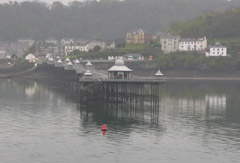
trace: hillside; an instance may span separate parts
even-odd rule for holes
[[[233,9],[228,9],[228,10],[224,12],[220,12],[210,13],[204,15],[196,18],[190,21],[182,23],[175,23],[171,25],[170,31],[176,34],[180,34],[183,37],[201,37],[206,36],[211,39],[224,39],[240,37],[240,32],[239,34],[240,28],[240,8],[235,8]]]
[[[109,39],[124,38],[126,32],[138,28],[142,28],[152,33],[168,28],[171,22],[181,22],[192,19],[195,17],[210,11],[222,11],[233,6],[239,6],[240,2],[235,0],[235,1],[228,2],[225,0],[167,0],[127,0],[123,1],[109,0],[101,0],[103,1],[78,2],[76,1],[71,3],[67,6],[59,2],[55,2],[51,5],[35,1],[31,2],[23,2],[21,3],[10,1],[4,4],[0,4],[0,41],[9,41],[27,37],[39,40],[45,39],[49,37],[54,37],[58,39],[66,37],[91,39],[98,38]]]

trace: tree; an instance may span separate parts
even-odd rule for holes
[[[93,48],[93,52],[97,52],[101,50],[101,47],[98,45]]]

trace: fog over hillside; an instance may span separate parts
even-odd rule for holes
[[[223,11],[229,8],[240,6],[240,2],[235,0],[230,2],[225,0],[127,0],[123,1],[109,0],[103,0],[99,2],[95,1],[90,1],[89,3],[79,2],[76,1],[67,5],[60,2],[55,2],[50,5],[39,1],[27,2],[17,2],[13,1],[6,3],[0,5],[0,40],[14,40],[25,37],[30,37],[34,39],[45,39],[49,37],[53,37],[60,39],[64,37],[81,38],[89,39],[96,38],[111,39],[124,38],[126,33],[134,29],[141,28],[151,33],[155,33],[161,30],[168,29],[171,23],[176,22],[182,22],[199,16],[208,12]]]

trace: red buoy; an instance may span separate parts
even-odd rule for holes
[[[103,124],[102,127],[101,131],[107,131],[107,129],[106,124]]]

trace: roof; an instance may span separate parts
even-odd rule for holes
[[[115,65],[113,66],[109,69],[107,70],[111,72],[112,71],[128,72],[129,72],[133,71],[132,70],[128,68],[128,67],[124,65],[124,61],[122,59],[118,59],[115,61]]]
[[[67,57],[65,60],[65,62],[69,62],[71,60]]]
[[[171,33],[161,33],[160,37],[161,36],[160,38],[163,39],[180,39],[180,36],[176,35],[172,35]]]
[[[89,60],[86,65],[87,66],[92,66],[92,64]]]
[[[61,59],[60,59],[56,62],[58,63],[62,63]]]
[[[24,57],[27,58],[37,58],[32,54],[31,53],[26,56]]]
[[[182,41],[180,42],[193,42],[204,41],[206,39],[204,38],[184,38],[180,40]]]
[[[67,64],[67,66],[72,66],[73,65],[71,61],[70,60]]]
[[[140,29],[135,29],[130,32],[127,33],[135,34],[139,34],[139,32],[141,32],[145,33],[145,31],[143,29],[139,28]]]
[[[161,76],[165,74],[162,74],[161,70],[160,72],[160,68],[155,75],[154,73],[155,76]]]
[[[216,43],[216,44],[210,47],[211,48],[225,48],[227,47],[220,44],[221,43]]]

